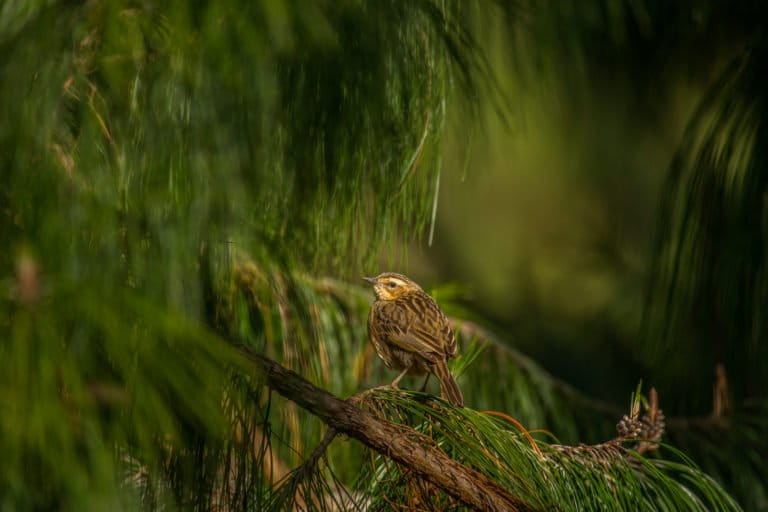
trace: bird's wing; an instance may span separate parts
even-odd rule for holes
[[[382,322],[383,333],[391,343],[403,350],[417,354],[431,362],[451,356],[447,351],[454,344],[452,331],[449,327],[446,331],[447,320],[434,302],[427,297],[408,297],[407,300],[389,301],[382,304],[381,318],[387,320]]]
[[[424,344],[424,341],[412,333],[405,333],[403,334],[390,335],[389,340],[399,348],[408,352],[416,353],[424,359],[430,362],[436,362],[444,357],[439,353],[431,349]]]

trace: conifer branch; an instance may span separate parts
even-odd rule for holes
[[[519,498],[510,494],[486,476],[459,463],[449,457],[422,434],[408,427],[381,420],[355,406],[352,401],[343,400],[316,386],[294,372],[244,346],[238,346],[242,353],[257,366],[265,376],[270,387],[325,422],[330,428],[356,439],[377,452],[407,467],[415,474],[423,478],[456,499],[475,509],[494,511],[531,511],[536,510]]]

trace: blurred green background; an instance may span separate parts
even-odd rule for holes
[[[644,313],[653,266],[654,238],[661,228],[664,185],[686,129],[714,77],[722,71],[731,40],[708,39],[710,58],[700,59],[700,40],[708,27],[694,37],[684,31],[687,11],[666,27],[647,26],[643,34],[620,18],[638,12],[602,12],[587,5],[573,8],[571,23],[555,9],[530,12],[524,20],[505,18],[498,7],[484,39],[502,103],[484,101],[481,122],[473,124],[462,110],[449,117],[432,242],[410,245],[401,264],[423,282],[456,284],[456,301],[504,333],[509,342],[535,357],[549,370],[599,398],[620,403],[639,378],[660,388],[664,397],[694,414],[708,414],[716,360],[672,361],[664,354],[644,349]],[[592,15],[589,40],[576,39],[577,24]]]

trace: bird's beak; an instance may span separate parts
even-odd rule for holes
[[[372,277],[362,277],[363,280],[366,281],[371,284],[375,284],[376,283],[376,279]]]

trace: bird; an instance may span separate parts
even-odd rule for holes
[[[392,272],[386,272],[374,277],[363,277],[373,287],[375,298],[368,317],[368,335],[377,353],[387,367],[402,371],[389,385],[395,389],[406,372],[416,375],[427,374],[421,391],[426,389],[430,375],[434,374],[440,383],[441,397],[455,406],[463,406],[463,396],[447,365],[447,361],[456,357],[458,348],[450,322],[434,300],[416,283],[405,275]]]

